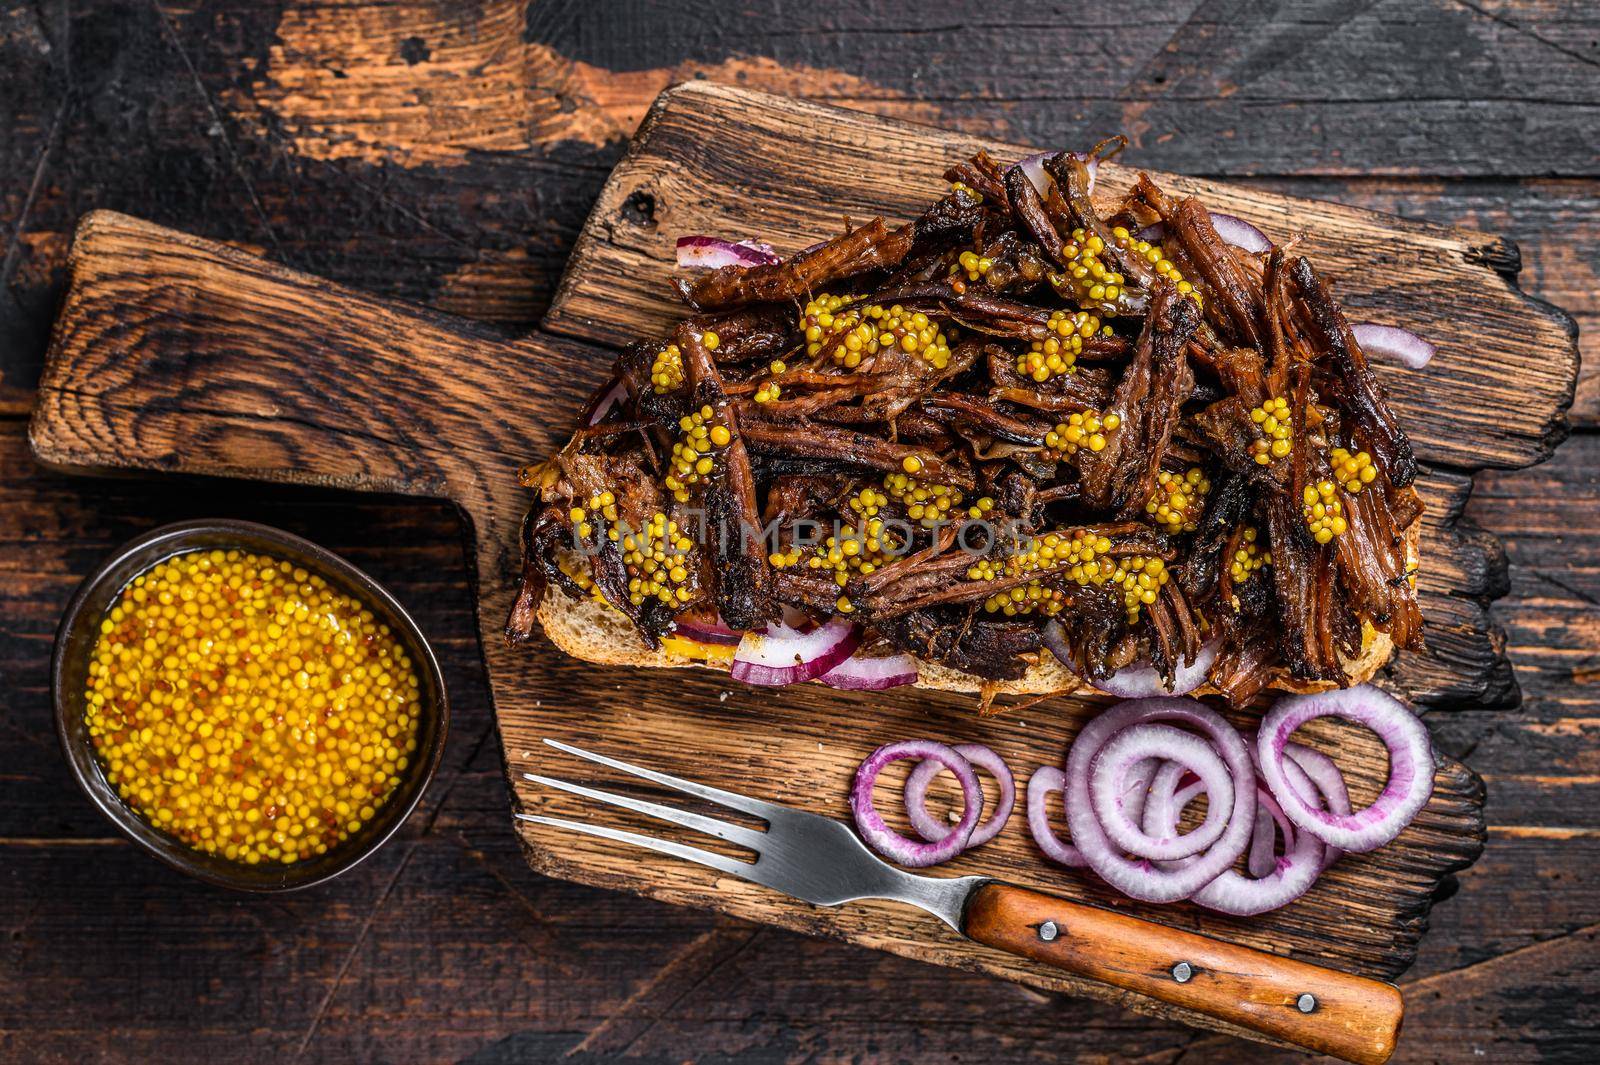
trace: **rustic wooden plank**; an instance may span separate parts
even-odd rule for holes
[[[493,739],[468,758],[491,719],[457,524],[447,507],[302,490],[166,478],[95,479],[48,474],[29,463],[22,423],[0,421],[0,674],[14,680],[0,746],[6,802],[0,809],[0,857],[8,871],[0,907],[0,993],[16,1006],[0,1055],[72,1062],[97,1052],[114,1023],[120,1054],[198,1062],[266,1046],[294,1053],[324,997],[331,996],[305,1055],[373,1060],[544,1059],[570,1052],[668,1058],[683,1051],[785,1065],[826,1054],[871,1053],[876,1060],[1169,1060],[1187,1046],[1189,1060],[1299,1061],[1303,1058],[1225,1042],[1087,1000],[1046,999],[970,974],[774,931],[682,908],[529,875],[505,815],[506,787]],[[404,855],[387,848],[369,863],[380,875],[338,882],[300,900],[239,898],[200,888],[126,848],[115,857],[81,842],[104,835],[104,822],[71,786],[50,737],[46,680],[51,634],[74,584],[123,539],[162,522],[209,513],[266,521],[311,536],[376,573],[418,616],[446,670],[456,723],[445,765],[464,768],[431,823],[412,822],[403,838],[420,840],[365,937],[358,934]],[[1534,574],[1550,568],[1580,592],[1600,597],[1600,539],[1583,519],[1600,503],[1600,437],[1577,436],[1537,469],[1487,477],[1471,514],[1512,543],[1514,589],[1494,607],[1514,641],[1528,701],[1519,712],[1432,715],[1437,743],[1491,776],[1490,841],[1483,858],[1459,875],[1460,893],[1430,912],[1430,929],[1405,983],[1472,967],[1415,994],[1397,1062],[1453,1061],[1454,1049],[1493,1039],[1505,1061],[1572,1044],[1588,1031],[1567,1006],[1594,978],[1551,961],[1500,981],[1494,960],[1584,929],[1600,915],[1600,686],[1573,678],[1583,664],[1600,667],[1600,629],[1579,626],[1594,607]],[[311,993],[249,998],[249,990],[286,981],[311,982]],[[1538,647],[1548,630],[1563,657]],[[83,915],[116,910],[115,926]],[[1532,534],[1514,535],[1525,511]],[[1561,783],[1524,783],[1536,773]]]
[[[526,875],[505,818],[493,742],[473,788],[457,787],[435,827],[450,845],[418,850],[360,944],[369,898],[325,888],[299,907],[201,893],[137,855],[109,864],[80,848],[2,852],[0,987],[20,1027],[0,1033],[0,1056],[53,1062],[114,1055],[201,1061],[306,1045],[305,1058],[543,1060],[574,1050],[675,1060],[686,1052],[764,1064],[868,1055],[875,1060],[1304,1060],[1223,1041],[1083,1000],[1045,1002],[1000,983],[872,952],[770,932],[749,944],[745,924]],[[998,43],[979,49],[953,46],[957,33],[907,5],[739,5],[708,19],[686,5],[531,5],[526,30],[540,52],[518,93],[562,92],[570,129],[609,118],[630,129],[661,86],[699,74],[1015,140],[1058,144],[1128,127],[1143,158],[1164,168],[1233,175],[1404,161],[1419,177],[1267,179],[1273,189],[1503,232],[1523,246],[1526,285],[1577,315],[1588,360],[1572,420],[1589,425],[1600,408],[1594,181],[1488,180],[1521,168],[1571,174],[1593,161],[1592,143],[1576,161],[1544,157],[1557,140],[1527,137],[1500,101],[1463,107],[1412,87],[1432,75],[1446,97],[1542,96],[1572,68],[1523,63],[1507,81],[1498,59],[1548,39],[1577,52],[1593,46],[1593,6],[1572,1],[1344,5],[1379,23],[1415,7],[1482,23],[1477,35],[1410,33],[1400,62],[1384,40],[1366,40],[1301,85],[1308,107],[1258,98],[1236,128],[1214,137],[1213,100],[1167,98],[1146,78],[1138,105],[1158,117],[1143,133],[1109,108],[1102,68],[1132,78],[1193,7],[1133,1],[1084,30],[1085,12],[1043,22],[1039,5],[999,3],[961,14]],[[365,290],[426,301],[471,317],[517,323],[533,321],[617,147],[564,141],[442,168],[407,161],[448,147],[456,129],[426,123],[430,108],[457,108],[476,91],[453,64],[467,38],[522,63],[514,22],[489,34],[477,4],[409,5],[193,3],[163,5],[291,262]],[[20,2],[0,10],[0,259],[21,217],[18,264],[0,288],[0,408],[26,410],[60,292],[73,222],[92,206],[118,207],[259,250],[267,247],[244,186],[222,155],[207,99],[161,32],[155,4]],[[377,568],[417,546],[447,555],[458,546],[453,524],[417,504],[358,504],[290,489],[195,492],[180,480],[116,483],[38,475],[15,445],[0,460],[2,595],[49,567],[60,590],[0,606],[0,674],[16,686],[0,736],[6,806],[42,834],[99,827],[60,774],[41,693],[53,624],[72,582],[121,539],[168,516],[227,513],[295,527]],[[1494,958],[1600,919],[1597,853],[1582,837],[1539,840],[1493,832],[1489,850],[1435,917],[1414,974],[1478,965],[1435,986],[1451,1004],[1414,1006],[1397,1061],[1457,1060],[1480,1048],[1497,1060],[1584,1060],[1595,1022],[1580,1009],[1597,981],[1580,957],[1533,953],[1510,979]],[[1565,518],[1513,550],[1515,588],[1494,610],[1509,630],[1528,699],[1521,714],[1434,715],[1435,734],[1494,776],[1492,819],[1556,830],[1599,809],[1595,684],[1577,679],[1600,665],[1593,605],[1528,571],[1532,565],[1593,596],[1593,497],[1574,474],[1558,480],[1504,478],[1490,528],[1514,531],[1520,510],[1546,505]],[[313,138],[350,143],[364,132],[359,116],[291,138],[275,130],[335,100],[363,75],[417,117],[402,141],[374,144],[373,159],[322,160],[299,150]],[[1303,4],[1240,10],[1229,35],[1261,48],[1305,20]],[[1033,38],[1047,41],[1047,63],[1106,63],[1092,79],[1055,78],[1042,99],[1037,76],[1011,61]],[[442,648],[459,723],[484,705],[462,691],[479,653],[450,636]],[[31,211],[20,211],[70,75],[80,86]],[[316,32],[279,37],[282,10],[329,13]],[[234,998],[228,988],[284,987],[314,979],[316,993]],[[711,946],[653,986],[657,969],[707,935]],[[442,573],[440,595],[468,603],[462,579]],[[1246,138],[1263,120],[1290,124],[1283,136]],[[1534,474],[1576,464],[1571,443]],[[1428,170],[1474,174],[1474,182],[1441,185]],[[295,98],[269,90],[317,71]],[[336,33],[332,12],[361,21],[361,33]],[[1349,100],[1383,76],[1384,99]],[[307,1043],[317,995],[334,992]],[[82,916],[103,910],[122,914],[115,927]],[[1535,784],[1561,774],[1591,783]],[[434,596],[424,580],[409,603]]]
[[[677,59],[690,69],[742,50],[772,57],[786,68],[820,67],[844,74],[796,95],[923,121],[928,103],[936,103],[942,123],[980,133],[994,130],[998,111],[1014,137],[1025,142],[1056,143],[1064,129],[1093,140],[1099,131],[1126,130],[1159,168],[1208,175],[1339,173],[1490,175],[1597,174],[1594,146],[1579,132],[1597,121],[1591,52],[1600,14],[1579,0],[1462,3],[1440,0],[1370,3],[1305,0],[1263,6],[1218,0],[1165,3],[1143,0],[1110,8],[1073,8],[1058,15],[1022,0],[1001,0],[954,16],[915,5],[858,5],[839,0],[811,4],[799,21],[783,0],[757,0],[706,18],[691,0],[668,0],[594,18],[566,9],[534,21],[537,37],[579,62],[624,71]]]
[[[142,468],[450,496],[471,517],[476,533],[480,619],[509,770],[549,765],[539,740],[552,734],[604,750],[625,736],[662,768],[844,817],[847,782],[857,761],[887,734],[938,732],[959,739],[984,738],[1020,766],[1057,760],[1072,729],[1097,708],[1084,700],[991,722],[974,716],[970,699],[899,694],[867,701],[830,692],[727,692],[724,676],[698,671],[667,687],[648,671],[602,669],[567,659],[545,643],[513,651],[497,638],[514,585],[517,521],[526,502],[511,473],[516,462],[552,446],[602,364],[581,345],[539,337],[511,343],[444,316],[364,297],[222,247],[114,215],[98,214],[85,222],[31,433],[34,450],[49,463],[80,468]],[[955,864],[981,868],[1014,882],[1366,974],[1391,975],[1409,964],[1439,878],[1473,860],[1481,842],[1481,792],[1471,772],[1448,760],[1440,767],[1434,801],[1402,839],[1379,853],[1341,864],[1298,906],[1247,923],[1186,907],[1131,907],[1100,888],[1045,868],[1021,836],[1011,836]],[[711,883],[698,869],[525,830],[522,838],[536,867],[564,878],[628,890],[1055,989],[1106,997],[1143,1010],[1150,1005],[957,939],[886,903],[818,911],[741,883]],[[1329,730],[1314,738],[1341,747],[1357,795],[1372,795],[1386,769],[1381,747],[1369,737]],[[562,802],[518,785],[517,801],[526,808],[572,813]]]
[[[841,217],[909,219],[940,194],[944,168],[982,147],[1005,159],[1021,158],[1025,148],[709,83],[690,83],[664,93],[598,199],[544,324],[550,330],[614,345],[668,333],[683,309],[670,287],[676,237],[691,233],[760,236],[788,255],[838,231]],[[1518,290],[1503,274],[1515,275],[1515,251],[1500,238],[1378,215],[1373,212],[1172,175],[1155,174],[1164,186],[1251,221],[1279,240],[1303,230],[1305,252],[1329,274],[1352,316],[1413,328],[1436,342],[1440,352],[1423,372],[1382,365],[1378,371],[1422,459],[1468,468],[1525,465],[1542,460],[1565,435],[1578,358],[1572,320]],[[1136,172],[1112,165],[1101,169],[1099,194],[1121,194]],[[862,181],[862,158],[870,158],[871,181]],[[1450,419],[1441,419],[1442,395],[1449,395]],[[1482,339],[1494,337],[1491,356]]]
[[[66,254],[77,218],[96,207],[123,210],[272,256],[278,261],[378,292],[525,328],[538,320],[599,185],[622,150],[623,128],[589,140],[573,138],[564,122],[538,123],[531,115],[563,116],[562,66],[523,41],[524,5],[492,0],[464,5],[328,5],[200,0],[181,4],[63,3],[0,3],[0,234],[0,410],[26,413],[64,281]],[[338,104],[377,102],[377,84],[393,85],[406,119],[387,128],[404,136],[367,154],[316,152],[298,139],[291,110],[278,111],[266,82],[278,63],[295,68],[282,79],[302,105],[324,100],[317,139],[351,145],[385,127]],[[476,116],[481,128],[524,131],[528,138],[516,148],[457,140],[463,130],[444,115]],[[411,39],[429,42],[430,61],[415,60]],[[497,56],[492,77],[465,74]]]
[[[1292,178],[1255,178],[1273,189],[1507,233],[1520,243],[1528,266],[1523,283],[1578,317],[1590,357],[1572,419],[1582,425],[1600,415],[1595,286],[1595,180],[1503,179],[1529,165],[1527,153],[1500,154],[1499,129],[1462,131],[1487,111],[1374,128],[1360,108],[1443,108],[1435,92],[1423,103],[1396,84],[1392,100],[1332,103],[1367,125],[1350,143],[1333,140],[1349,122],[1312,131],[1306,110],[1348,85],[1373,84],[1367,67],[1388,53],[1348,28],[1333,37],[1337,58],[1318,69],[1337,83],[1283,88],[1258,78],[1223,102],[1141,72],[1190,18],[1192,6],[1140,1],[1110,17],[1039,22],[1028,5],[1004,5],[958,27],[906,6],[824,6],[798,21],[785,9],[749,5],[709,23],[674,3],[592,12],[522,7],[493,0],[468,6],[475,18],[445,17],[430,3],[272,6],[200,0],[180,8],[102,4],[18,6],[0,29],[0,93],[9,103],[0,125],[0,410],[25,411],[38,373],[75,220],[92,207],[116,208],[249,248],[364,290],[421,301],[469,317],[524,326],[538,319],[596,191],[655,94],[674,81],[705,77],[1020,141],[1075,143],[1121,129],[1135,136],[1134,158],[1157,168],[1231,177],[1288,173],[1277,152],[1297,152]],[[1465,8],[1445,0],[1423,0],[1408,11],[1390,3],[1349,16],[1363,32],[1401,32],[1420,56],[1470,46],[1473,58],[1413,62],[1384,77],[1449,76],[1459,98],[1501,94],[1506,79],[1532,97],[1550,97],[1572,81],[1565,49],[1581,53],[1597,16],[1581,4],[1555,2]],[[1302,43],[1319,12],[1296,4],[1265,17],[1235,18],[1227,41],[1214,41],[1216,19],[1197,10],[1185,31],[1248,71]],[[1405,158],[1408,174],[1377,178],[1365,154],[1389,151],[1373,133],[1391,127],[1427,150]],[[1205,136],[1191,123],[1197,111],[1236,106],[1250,92],[1251,120],[1226,136]],[[1075,71],[1041,99],[1034,69],[1071,54]],[[87,108],[101,70],[118,70],[119,108]],[[1448,171],[1479,179],[1447,188],[1427,173],[1426,155],[1455,151]],[[1534,174],[1586,174],[1592,150],[1551,162]],[[1284,116],[1294,132],[1268,134],[1269,146],[1240,137]],[[876,59],[884,34],[903,31],[893,64]],[[494,142],[513,127],[527,135],[512,147]],[[1362,178],[1316,177],[1357,168]],[[539,117],[508,126],[508,112]],[[1124,85],[1145,95],[1114,100]],[[489,64],[481,79],[459,74]]]

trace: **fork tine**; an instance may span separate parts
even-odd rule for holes
[[[796,813],[789,808],[736,794],[637,766],[575,747],[547,737],[543,742],[566,753],[650,780],[663,785],[764,819],[771,823],[777,818]]]
[[[622,795],[531,773],[523,773],[524,778],[540,784],[584,797],[626,808],[732,842],[759,852],[766,834],[693,813]]]
[[[608,827],[537,815],[518,813],[514,816],[521,820],[547,825],[637,846],[710,867],[742,879],[751,880],[752,865],[712,852],[666,840]]]

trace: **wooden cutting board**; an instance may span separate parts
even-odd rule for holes
[[[517,528],[528,501],[514,470],[561,445],[585,396],[606,374],[616,343],[662,331],[675,308],[667,296],[674,237],[691,232],[760,236],[791,252],[837,230],[840,216],[905,218],[938,193],[944,165],[981,146],[1010,159],[1025,149],[700,82],[663,93],[601,195],[546,322],[547,331],[516,339],[464,320],[363,295],[220,245],[104,211],[83,220],[30,434],[40,460],[73,471],[156,470],[451,498],[471,522],[483,645],[516,807],[662,831],[521,782],[524,770],[613,785],[618,779],[541,746],[556,737],[721,786],[843,818],[853,767],[879,742],[917,736],[990,743],[1021,775],[1060,758],[1070,737],[1104,702],[1063,698],[1001,717],[979,719],[973,698],[914,691],[845,694],[810,685],[775,692],[745,689],[712,672],[611,670],[569,660],[543,640],[513,651],[499,637],[518,573]],[[1255,222],[1278,239],[1297,228],[1356,315],[1416,328],[1441,346],[1427,370],[1383,372],[1427,468],[1418,485],[1428,504],[1421,583],[1429,653],[1404,657],[1385,681],[1426,706],[1454,710],[1515,701],[1516,689],[1486,606],[1505,589],[1500,546],[1461,519],[1473,469],[1537,463],[1562,438],[1578,360],[1571,320],[1515,289],[1516,249],[1502,239],[1160,174],[1159,181]],[[1411,964],[1432,901],[1483,847],[1482,782],[1462,764],[1443,761],[1429,807],[1397,841],[1373,855],[1344,858],[1302,900],[1271,915],[1240,921],[1192,907],[1131,905],[1087,877],[1046,865],[1018,820],[998,840],[944,867],[950,874],[980,873],[1365,975],[1392,978]],[[545,874],[633,892],[1061,991],[1091,995],[1209,1027],[1216,1023],[966,942],[932,920],[889,903],[821,910],[687,864],[519,822],[529,863]],[[1306,730],[1345,766],[1358,800],[1372,797],[1386,769],[1382,748],[1366,733],[1329,726]],[[1102,188],[1125,188],[1132,172],[1104,167]]]

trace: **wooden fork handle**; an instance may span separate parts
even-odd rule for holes
[[[1362,1065],[1380,1065],[1392,1055],[1403,1018],[1403,997],[1394,986],[1015,887],[993,883],[979,886],[968,901],[963,932],[973,940],[1110,985],[1176,1005],[1316,1051]]]

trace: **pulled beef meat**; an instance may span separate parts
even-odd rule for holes
[[[706,475],[705,502],[706,522],[717,564],[713,569],[719,611],[727,624],[743,629],[762,625],[776,615],[760,534],[759,505],[755,480],[736,411],[723,390],[722,381],[700,331],[687,323],[680,326],[676,335],[686,368],[686,379],[692,395],[691,405],[713,412],[709,420],[726,427],[730,436],[720,459]]]
[[[1160,463],[1176,425],[1179,407],[1192,388],[1192,375],[1184,352],[1200,318],[1194,301],[1178,294],[1174,287],[1163,282],[1157,289],[1133,356],[1112,396],[1108,410],[1120,417],[1120,430],[1107,435],[1103,450],[1080,449],[1084,501],[1095,509],[1110,510],[1126,517],[1143,510],[1154,489]]]
[[[1037,653],[1042,645],[1039,626],[1022,622],[1000,621],[949,608],[916,611],[885,620],[875,627],[897,647],[926,659],[990,681],[1017,680],[1025,674],[1028,663],[1020,656]]]
[[[1400,488],[1410,485],[1416,474],[1416,460],[1408,438],[1388,405],[1387,398],[1332,295],[1306,258],[1296,257],[1290,267],[1290,274],[1300,292],[1302,313],[1308,331],[1325,355],[1320,375],[1330,396],[1347,416],[1359,443],[1368,449],[1390,483]]]
[[[1214,325],[1229,331],[1239,344],[1260,348],[1264,341],[1263,317],[1265,300],[1259,281],[1238,262],[1235,250],[1224,242],[1215,229],[1206,208],[1195,198],[1186,198],[1178,204],[1169,222],[1188,258],[1198,270],[1209,295],[1207,313]]]
[[[690,305],[705,311],[798,299],[842,281],[876,269],[893,269],[917,249],[949,243],[969,235],[982,217],[981,201],[969,192],[958,190],[940,200],[919,219],[891,231],[881,217],[779,263],[752,267],[728,266],[711,271],[695,280],[675,279],[674,286]]]
[[[844,616],[864,626],[872,653],[893,647],[989,681],[1018,679],[1046,652],[1083,677],[1101,678],[1142,658],[1168,677],[1210,640],[1219,646],[1210,681],[1233,703],[1248,701],[1276,679],[1341,682],[1369,627],[1414,650],[1423,638],[1407,539],[1421,515],[1414,455],[1328,286],[1291,242],[1253,255],[1224,243],[1199,200],[1171,197],[1145,175],[1116,203],[1092,198],[1086,157],[1063,152],[1045,159],[1041,184],[981,153],[948,168],[952,191],[898,229],[876,218],[773,265],[723,268],[674,281],[689,307],[677,331],[626,348],[564,449],[521,475],[537,497],[522,528],[522,584],[506,627],[509,640],[527,639],[548,596],[600,599],[623,614],[652,645],[680,618],[744,629]],[[1157,221],[1166,229],[1158,245],[1135,237]]]

